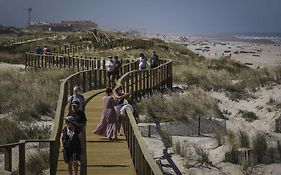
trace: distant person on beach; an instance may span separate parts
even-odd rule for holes
[[[110,59],[108,60],[107,60],[105,65],[106,67],[106,73],[108,81],[108,85],[109,87],[113,87],[114,86],[114,82],[115,78],[114,72],[116,65],[115,61],[113,60],[112,56],[107,57]]]
[[[114,57],[115,65],[114,74],[116,82],[118,79],[119,79],[122,73],[122,68],[121,70],[122,65],[120,61],[119,59],[118,61],[118,56],[116,56]]]
[[[150,62],[151,68],[154,68],[158,66],[159,64],[159,58],[155,51],[153,51],[152,56],[150,59]]]
[[[145,70],[146,68],[147,63],[147,59],[143,53],[140,53],[139,56],[140,56],[139,59],[139,70]]]
[[[78,134],[79,133],[79,129],[77,126],[77,122],[76,122],[74,117],[73,116],[69,116],[65,119],[66,125],[67,126],[63,128],[60,139],[61,149],[62,153],[63,151],[63,157],[66,164],[67,162],[68,166],[68,174],[71,175],[73,174],[73,168],[74,170],[74,174],[77,175],[78,173],[78,161],[80,161],[81,151],[81,146]]]
[[[35,54],[42,54],[42,47],[41,49],[40,45],[38,45],[35,52],[37,53]]]
[[[103,98],[103,102],[104,106],[102,114],[101,120],[97,127],[93,132],[95,134],[100,135],[106,137],[111,141],[115,140],[118,141],[117,130],[118,121],[116,112],[114,107],[117,105],[117,104],[112,96],[113,93],[111,88],[107,88],[106,90],[106,94]]]
[[[85,97],[80,93],[82,93],[80,88],[77,86],[76,85],[73,89],[73,95],[68,98],[69,110],[70,112],[72,105],[71,107],[72,102],[77,101],[79,102],[79,108],[81,111],[85,111],[84,110]]]

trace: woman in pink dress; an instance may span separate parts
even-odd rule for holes
[[[117,116],[114,106],[116,106],[117,105],[115,101],[111,95],[112,95],[112,89],[107,87],[106,92],[107,95],[103,97],[104,105],[104,107],[101,120],[97,127],[93,132],[94,133],[98,135],[104,136],[108,138],[110,139],[108,140],[118,140],[117,133],[117,127],[118,123]]]

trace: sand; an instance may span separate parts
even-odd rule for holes
[[[258,44],[243,42],[224,42],[221,44],[217,41],[210,41],[205,43],[206,45],[195,44],[195,45],[190,44],[187,47],[196,53],[210,59],[221,59],[222,55],[227,56],[231,55],[231,59],[235,60],[235,61],[248,64],[251,68],[266,67],[271,68],[277,66],[275,65],[280,65],[281,67],[281,46],[275,46],[272,44]],[[195,50],[198,49],[205,49],[205,47],[209,47],[209,51]],[[255,54],[251,53],[240,53],[240,51],[252,52],[256,52]],[[222,53],[227,50],[231,52],[229,53]],[[238,52],[238,54],[234,53]]]
[[[254,136],[259,131],[265,132],[269,137],[269,141],[276,144],[276,140],[281,140],[281,135],[277,133],[274,133],[275,125],[275,119],[281,116],[281,109],[268,102],[272,99],[277,103],[281,103],[281,85],[276,85],[271,88],[260,88],[253,94],[256,98],[255,99],[241,100],[238,102],[232,101],[221,92],[209,92],[209,94],[220,101],[219,105],[220,109],[229,111],[228,119],[226,122],[227,129],[236,132],[240,130],[246,131],[250,137]],[[177,154],[172,154],[172,159],[175,163],[182,174],[199,175],[245,175],[242,166],[224,162],[225,153],[230,150],[230,146],[226,143],[219,147],[216,139],[208,137],[185,137],[173,136],[174,144],[178,141],[185,143],[188,151],[188,159],[184,158]],[[195,48],[206,47],[198,44],[188,46],[188,48],[199,54],[204,56],[209,59],[221,59],[221,53],[225,50],[231,50],[231,59],[248,65],[252,68],[258,68],[265,67],[270,69],[281,65],[281,47],[270,44],[259,44],[246,42],[232,41],[231,42],[214,40],[215,46],[209,41],[208,46],[210,47],[209,52],[196,51]],[[279,175],[281,171],[281,164],[273,164],[265,165],[259,164],[250,169],[251,174],[266,175],[270,174]],[[201,146],[209,155],[209,158],[213,166],[199,166],[191,167],[196,163],[193,148],[194,144]],[[163,156],[164,145],[159,138],[144,138],[151,153],[155,158]],[[254,112],[257,115],[258,119],[252,122],[248,122],[243,119],[239,113],[239,110],[246,110]],[[235,51],[262,51],[255,53],[259,56],[253,56],[253,53],[244,53],[234,54]],[[171,169],[163,168],[164,172],[172,174],[176,174]],[[224,56],[228,56],[230,54],[224,54]]]

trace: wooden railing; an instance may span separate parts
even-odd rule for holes
[[[149,70],[137,70],[128,72],[119,79],[117,86],[121,86],[126,92],[132,91],[134,98],[140,98],[147,95],[149,96],[152,95],[153,90],[156,90],[162,87],[165,87],[171,89],[172,87],[172,62],[169,60],[161,60],[161,65],[156,68]],[[136,171],[138,175],[159,175],[163,174],[160,169],[156,162],[151,156],[148,150],[140,132],[132,112],[130,109],[126,109],[127,117],[125,117],[123,124],[124,131],[126,136],[131,155]]]
[[[57,48],[52,51],[53,54],[66,55],[73,55],[71,56],[82,55],[80,54],[86,51],[98,51],[105,50],[109,49],[124,50],[132,48],[149,48],[153,47],[153,42],[149,40],[135,39],[124,38],[120,38],[110,42],[102,43],[92,43],[94,44],[76,46],[70,45],[66,45],[62,47]]]
[[[73,68],[77,69],[78,72],[84,70],[101,69],[105,69],[105,66],[106,58],[86,57],[71,56],[65,55],[46,55],[30,53],[26,53],[25,56],[25,69],[32,68],[38,69],[41,68]],[[131,69],[135,69],[137,65],[136,60],[132,59],[120,59],[121,64],[124,65],[131,65],[130,62],[135,62],[135,66],[131,67],[123,66],[121,71],[123,72],[128,69],[131,70]]]
[[[59,140],[63,123],[65,108],[67,104],[67,97],[73,94],[73,87],[79,85],[83,90],[85,92],[97,89],[104,89],[106,86],[106,70],[101,67],[101,69],[86,70],[84,71],[78,72],[64,79],[60,86],[59,100],[58,99],[53,128],[49,139],[41,140],[23,140],[17,143],[13,143],[4,145],[0,145],[0,149],[4,152],[4,167],[6,171],[11,171],[12,163],[12,148],[19,146],[19,171],[21,175],[25,175],[25,144],[31,142],[48,142],[50,151],[50,174],[55,175],[57,167],[57,163],[59,152],[59,147],[60,145]],[[137,61],[130,61],[122,66],[123,71],[128,71],[136,69],[137,65]]]
[[[45,68],[49,68],[56,67],[61,68],[66,67],[77,68],[77,70],[83,70],[72,75],[63,80],[60,86],[60,91],[55,116],[53,128],[49,139],[41,140],[24,140],[17,143],[13,143],[4,145],[0,145],[0,150],[4,151],[5,155],[4,167],[6,171],[11,172],[12,162],[12,148],[19,146],[19,171],[21,175],[25,175],[25,144],[31,142],[48,142],[50,151],[50,174],[55,175],[57,167],[60,143],[59,140],[63,123],[65,108],[67,104],[67,97],[73,94],[73,87],[77,85],[83,88],[83,92],[85,92],[97,89],[104,89],[106,86],[106,71],[104,65],[105,64],[104,59],[93,58],[85,58],[73,57],[66,55],[39,55],[28,53],[26,53],[26,67]],[[123,87],[127,92],[132,91],[135,98],[140,98],[146,94],[151,95],[153,91],[163,86],[170,88],[172,87],[172,62],[169,60],[160,60],[161,65],[154,69],[141,71],[137,70],[138,66],[138,62],[135,60],[126,60],[122,67],[122,71],[124,74],[117,83],[118,85]],[[124,128],[135,167],[138,175],[149,175],[151,174],[158,175],[162,174],[156,163],[148,152],[131,111],[127,110],[127,117],[124,123]],[[147,47],[145,42],[135,42],[132,47]],[[83,164],[81,164],[81,169],[85,168]]]

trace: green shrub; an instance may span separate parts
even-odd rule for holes
[[[231,100],[233,101],[238,102],[241,100],[255,99],[256,98],[253,94],[246,92],[245,91],[241,89],[240,90],[236,89],[239,91],[233,90],[235,91],[226,91],[225,93],[226,97],[227,97]]]
[[[238,114],[241,114],[241,117],[245,119],[247,121],[251,122],[258,119],[258,118],[254,112],[252,112],[245,110],[239,110]]]

